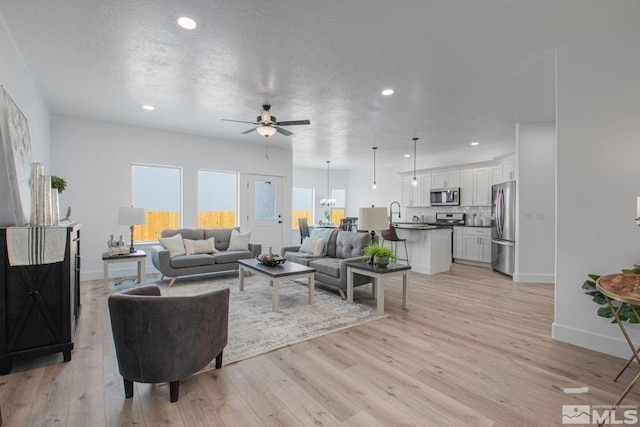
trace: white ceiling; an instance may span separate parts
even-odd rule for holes
[[[1,0],[0,11],[52,113],[196,134],[227,140],[259,144],[262,150],[266,140],[255,132],[240,135],[252,125],[221,121],[222,118],[252,121],[257,116],[263,103],[270,103],[277,120],[309,119],[312,125],[288,127],[294,136],[274,135],[268,143],[293,149],[295,166],[324,168],[329,159],[333,168],[343,169],[371,165],[373,144],[380,147],[377,153],[379,165],[395,161],[413,150],[412,137],[419,136],[418,157],[450,152],[463,154],[473,150],[478,160],[487,160],[514,150],[515,122],[555,121],[554,48],[622,23],[637,24],[640,13],[639,0],[338,0],[304,1],[293,0],[231,1],[193,0]],[[198,23],[197,29],[187,32],[174,23],[179,15],[192,16]],[[380,93],[383,88],[394,88],[395,95],[385,98]],[[156,106],[153,112],[142,110],[143,103]],[[482,143],[477,147],[469,147],[474,139]]]

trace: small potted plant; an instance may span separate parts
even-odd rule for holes
[[[371,257],[371,262],[380,267],[386,267],[390,260],[396,260],[397,258],[394,252],[390,247],[386,247],[373,243],[365,247],[364,254]]]

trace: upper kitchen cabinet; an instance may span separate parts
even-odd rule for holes
[[[413,176],[402,177],[402,198],[401,200],[402,206],[415,207],[430,206],[431,174],[416,175],[418,183],[416,187],[412,187]]]
[[[467,169],[461,171],[460,202],[460,206],[490,206],[491,204],[490,172],[491,172],[489,167],[485,167],[481,168]]]
[[[501,171],[501,181],[499,182],[504,182],[516,179],[516,159],[515,155],[511,155],[502,159],[500,163]]]
[[[432,180],[432,174],[426,174],[422,176],[421,186],[422,206],[430,207],[430,195]]]
[[[435,189],[446,188],[452,188],[461,187],[461,170],[453,170],[451,171],[436,172],[432,173],[432,181],[431,188]]]

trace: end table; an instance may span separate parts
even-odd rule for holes
[[[109,284],[108,269],[109,264],[113,263],[132,262],[137,262],[137,282],[141,285],[145,285],[145,263],[146,253],[141,250],[136,250],[136,251],[128,254],[120,255],[110,255],[106,252],[102,253],[102,258],[104,265],[103,277],[104,281],[104,286],[103,293],[107,293]]]

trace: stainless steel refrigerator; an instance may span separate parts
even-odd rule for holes
[[[516,188],[515,181],[510,181],[499,184],[492,185],[492,212],[493,216],[492,223],[492,269],[513,276],[515,265],[515,236],[516,212],[515,208],[516,196]]]

